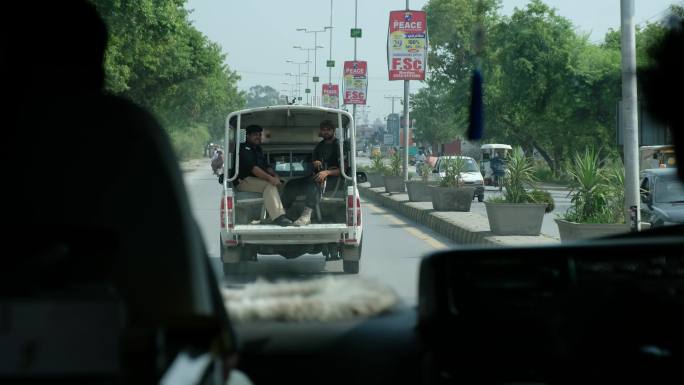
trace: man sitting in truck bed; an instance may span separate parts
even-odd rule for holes
[[[237,187],[238,191],[262,193],[266,210],[275,225],[288,226],[292,224],[292,221],[286,217],[285,212],[279,193],[278,187],[281,186],[281,181],[273,169],[268,165],[260,145],[262,138],[262,127],[255,125],[251,125],[246,128],[246,142],[240,145],[238,182]]]
[[[334,186],[338,181],[337,179],[340,174],[340,160],[339,142],[335,135],[335,127],[332,121],[325,120],[320,123],[319,130],[319,136],[323,138],[316,146],[313,151],[312,163],[315,175],[291,180],[287,182],[283,196],[283,202],[286,208],[290,207],[299,195],[306,195],[305,207],[301,215],[293,224],[300,226],[311,223],[311,215],[314,208],[319,204],[321,196],[326,186]]]

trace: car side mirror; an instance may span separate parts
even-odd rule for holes
[[[365,172],[356,172],[357,183],[363,183],[367,182],[367,176]]]

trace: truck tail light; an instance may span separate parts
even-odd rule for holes
[[[234,199],[233,196],[225,196],[221,199],[220,208],[220,224],[222,229],[226,228],[226,222],[229,229],[234,229],[233,216]]]
[[[351,195],[347,195],[347,226],[354,226],[353,221],[353,213],[354,197]],[[361,215],[360,200],[357,196],[356,201],[356,209],[357,207],[356,213],[357,217],[356,218],[356,226],[361,226]]]

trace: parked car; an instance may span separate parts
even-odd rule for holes
[[[461,156],[440,156],[438,159],[433,170],[434,179],[438,180],[445,176],[445,162],[449,159],[461,158],[465,159],[465,171],[461,173],[461,177],[464,186],[474,187],[474,194],[473,198],[477,197],[479,203],[484,201],[484,180],[477,163],[473,158]]]
[[[684,186],[677,177],[676,169],[670,168],[659,168],[657,169],[648,169],[641,172],[641,199],[643,203],[641,210],[642,221],[650,223],[652,227],[671,225],[684,223]]]

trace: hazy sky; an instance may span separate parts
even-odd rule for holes
[[[220,44],[227,56],[227,64],[242,77],[238,88],[245,90],[254,85],[269,85],[278,90],[290,90],[291,86],[280,83],[294,84],[295,80],[285,75],[286,71],[296,73],[298,66],[286,63],[287,59],[300,62],[307,61],[307,52],[293,49],[294,44],[304,47],[314,47],[314,34],[295,31],[298,27],[319,30],[330,24],[330,0],[189,0],[188,8],[193,10],[191,17],[196,27],[214,41]],[[403,9],[406,1],[388,0],[358,0],[358,27],[363,29],[363,37],[357,41],[357,59],[368,61],[369,82],[368,91],[369,120],[384,116],[391,112],[392,103],[385,96],[403,96],[403,81],[387,81],[386,42],[389,11]],[[571,20],[580,31],[590,33],[591,41],[600,41],[609,28],[618,28],[620,21],[620,0],[545,0],[546,3],[556,8],[559,14]],[[354,0],[333,0],[333,25],[332,58],[337,63],[332,72],[332,83],[341,84],[342,62],[353,59],[353,40],[349,36],[349,29],[354,26]],[[684,2],[677,0],[636,0],[636,22],[655,21],[661,18],[670,4]],[[318,33],[318,44],[326,48],[318,50],[317,69],[321,82],[328,82],[328,71],[324,64],[329,54],[329,32]],[[510,14],[515,7],[524,7],[529,0],[503,0],[502,14]],[[410,8],[421,9],[428,0],[410,0]],[[410,83],[412,92],[422,86],[415,81]],[[312,76],[315,68],[312,62],[309,70]],[[400,103],[396,102],[396,110],[401,109]],[[314,56],[311,50],[310,58],[313,63]]]

